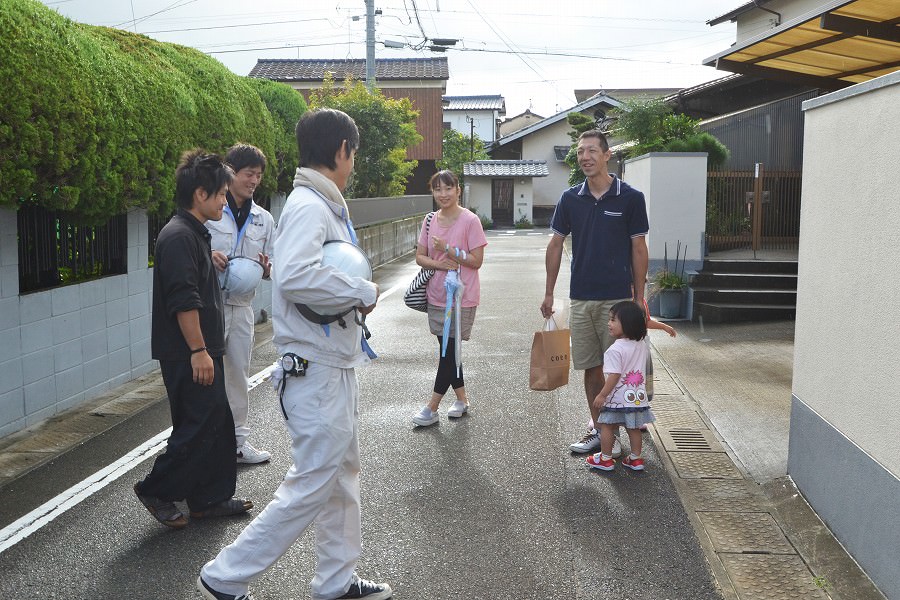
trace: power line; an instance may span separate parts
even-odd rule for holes
[[[322,17],[316,18],[293,20],[271,21],[266,22],[246,23],[230,25],[225,25],[201,27],[163,30],[149,31],[142,32],[146,35],[162,33],[171,33],[195,31],[221,29],[249,27],[269,25],[277,25],[321,21],[331,22],[329,18]]]
[[[290,49],[318,47],[328,46],[345,45],[342,41],[341,43],[306,44],[287,45],[270,47],[264,47],[240,49],[218,50],[205,51],[206,54],[220,54],[244,52]]]
[[[178,0],[172,4],[154,13],[144,16],[140,19],[136,20],[132,19],[135,27],[138,22],[142,22],[155,16],[187,5],[197,1],[198,0]],[[129,20],[112,26],[115,28],[119,28],[123,25],[127,24]]]
[[[458,47],[447,47],[446,50],[462,52],[475,52],[524,55],[535,56],[557,56],[573,58],[583,58],[587,59],[619,61],[648,63],[682,65],[693,65],[693,63],[685,63],[670,61],[660,61],[647,59],[618,57],[586,54],[548,51],[516,51],[496,50],[472,48]],[[536,73],[539,77],[543,77],[540,73]]]

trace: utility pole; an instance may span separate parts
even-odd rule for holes
[[[375,18],[374,0],[365,0],[366,12],[366,86],[370,93],[375,86]]]
[[[470,161],[474,161],[474,118],[467,115],[466,120],[470,125]]]

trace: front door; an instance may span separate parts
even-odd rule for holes
[[[511,227],[514,225],[513,218],[513,179],[494,179],[492,182],[492,219],[495,227]]]

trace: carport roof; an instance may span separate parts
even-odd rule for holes
[[[854,84],[864,82],[900,69],[900,3],[895,0],[831,0],[818,8],[764,33],[744,41],[703,61],[704,65],[732,72],[758,76],[768,79],[782,79],[826,89],[838,89]]]
[[[525,160],[481,160],[463,164],[463,175],[467,177],[544,177],[549,176],[549,170],[545,161]]]

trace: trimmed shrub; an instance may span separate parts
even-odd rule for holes
[[[30,204],[67,212],[85,223],[101,223],[132,208],[144,208],[151,212],[168,213],[173,210],[174,170],[180,153],[195,146],[222,153],[237,140],[259,146],[276,168],[268,168],[261,187],[265,194],[283,187],[283,172],[296,166],[296,153],[278,132],[286,128],[289,135],[306,106],[301,96],[283,84],[262,83],[232,74],[224,65],[196,50],[120,30],[75,23],[33,0],[3,0],[0,10],[0,75],[8,86],[0,101],[0,206],[9,207]]]

